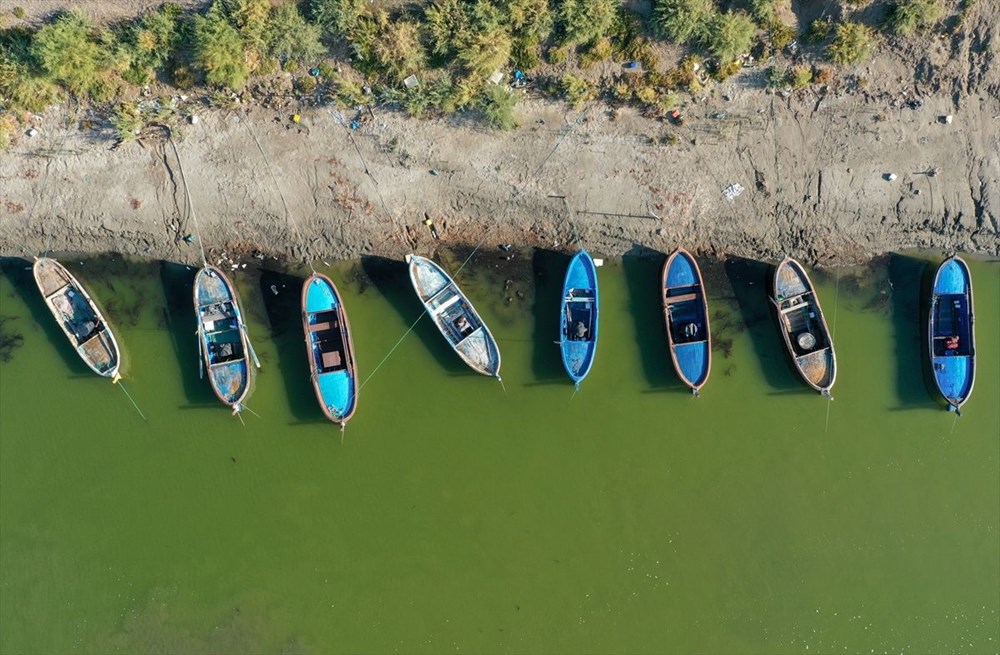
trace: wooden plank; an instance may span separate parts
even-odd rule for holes
[[[699,297],[697,293],[689,293],[676,296],[666,296],[664,301],[671,304],[688,301],[695,300]]]

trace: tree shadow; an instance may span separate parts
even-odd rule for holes
[[[0,268],[10,281],[15,292],[21,299],[28,310],[30,319],[40,327],[47,340],[54,346],[67,366],[69,373],[68,377],[90,377],[94,375],[82,360],[59,326],[44,300],[36,284],[32,270],[33,262],[22,258],[3,258],[0,262]]]
[[[661,271],[667,257],[662,253],[636,245],[623,256],[622,264],[630,302],[630,313],[635,325],[634,332],[640,354],[641,364],[645,378],[652,389],[691,392],[680,380],[674,371],[666,336],[660,285]]]
[[[535,381],[529,386],[570,383],[562,365],[558,342],[560,333],[560,321],[559,312],[564,274],[570,260],[565,254],[545,249],[537,249],[533,252],[531,261],[534,280],[534,300],[531,311],[534,323],[531,369]]]
[[[259,279],[260,289],[272,339],[278,359],[278,364],[291,413],[300,422],[322,422],[327,420],[318,404],[312,382],[302,323],[301,295],[303,280],[299,277],[279,272],[261,269]]]
[[[437,362],[451,375],[472,376],[478,375],[467,367],[456,352],[452,350],[429,316],[422,316],[424,308],[412,287],[406,263],[400,261],[378,256],[362,256],[361,267],[371,283],[395,310],[406,325],[414,324],[413,334],[417,335],[432,354]]]
[[[792,392],[811,393],[790,362],[786,347],[780,336],[779,328],[768,294],[773,274],[773,265],[740,257],[732,256],[725,261],[725,270],[738,305],[743,322],[750,335],[750,339],[758,358],[766,382],[771,388],[781,392]]]
[[[888,276],[892,289],[892,316],[896,365],[896,391],[898,399],[903,407],[926,405],[937,396],[929,365],[929,355],[927,343],[927,299],[929,295],[931,268],[925,260],[903,255],[892,254],[888,263]]]
[[[209,381],[201,377],[201,355],[197,338],[197,321],[194,309],[194,279],[197,272],[195,268],[187,265],[163,261],[160,268],[160,277],[163,288],[166,305],[163,311],[164,323],[171,336],[171,340],[180,368],[184,395],[192,406],[210,405],[219,406],[219,402],[212,390]]]

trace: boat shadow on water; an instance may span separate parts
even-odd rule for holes
[[[187,265],[164,261],[160,267],[160,276],[166,304],[162,311],[165,329],[169,331],[173,347],[179,364],[184,395],[189,404],[181,409],[223,408],[214,394],[208,380],[200,377],[201,356],[197,335],[197,323],[193,302],[194,280],[197,269]]]
[[[663,253],[636,245],[622,258],[622,266],[629,297],[629,312],[634,322],[634,338],[638,346],[643,374],[652,392],[670,391],[690,394],[688,387],[682,383],[674,370],[667,341],[663,305],[660,288],[661,274],[666,257]]]
[[[329,423],[319,406],[311,380],[307,351],[305,347],[305,336],[302,325],[302,311],[301,296],[304,279],[284,273],[260,270],[260,291],[269,325],[272,339],[278,359],[278,367],[281,373],[289,407],[292,414],[300,423]]]
[[[773,390],[771,394],[816,395],[798,375],[790,360],[787,350],[781,339],[780,332],[770,298],[770,291],[775,267],[769,264],[736,256],[727,258],[724,266],[743,321],[758,359],[764,379]]]
[[[56,349],[67,366],[70,378],[97,378],[91,370],[85,365],[60,328],[45,302],[35,282],[32,270],[33,262],[20,258],[1,258],[0,269],[10,281],[15,293],[21,298],[29,313],[28,319],[40,328],[45,337]],[[26,325],[25,330],[31,331]]]
[[[560,321],[559,312],[561,298],[563,277],[570,258],[565,254],[545,249],[536,249],[532,254],[532,268],[534,287],[534,300],[531,310],[533,321],[533,329],[531,366],[533,381],[527,383],[523,386],[572,385],[562,366],[559,342]]]
[[[437,362],[450,375],[463,377],[470,376],[481,377],[464,364],[459,355],[451,349],[429,316],[421,316],[424,309],[413,288],[406,263],[400,261],[378,256],[362,256],[361,267],[365,275],[407,326],[412,325],[417,321],[409,337],[416,336],[421,340]],[[397,343],[395,339],[387,347],[387,351]],[[469,298],[475,306],[476,298]],[[396,338],[403,336],[404,329]],[[460,288],[462,282],[456,281]],[[363,373],[361,379],[366,380]]]
[[[943,402],[934,402],[938,397],[929,365],[929,355],[927,341],[928,300],[933,282],[933,268],[926,260],[910,256],[894,254],[888,260],[888,278],[891,285],[892,313],[896,367],[896,394],[900,404],[897,410],[944,406]]]

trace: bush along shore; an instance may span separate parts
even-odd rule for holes
[[[169,2],[129,20],[101,26],[77,10],[53,14],[40,24],[27,24],[22,7],[0,14],[0,150],[7,148],[33,114],[68,98],[97,109],[112,124],[120,140],[132,139],[151,123],[168,124],[180,115],[175,97],[182,94],[226,107],[278,91],[309,104],[380,105],[397,108],[415,116],[463,113],[491,128],[515,128],[519,95],[528,90],[578,105],[597,99],[614,106],[634,105],[649,115],[664,117],[710,85],[738,73],[747,62],[768,63],[766,82],[782,89],[830,83],[846,68],[866,61],[889,42],[937,30],[956,30],[974,0],[945,4],[940,0],[892,0],[873,13],[865,0],[830,2],[831,10],[800,26],[788,0],[653,0],[651,11],[639,14],[615,0],[435,0],[382,7],[367,0],[214,0],[193,10]]]

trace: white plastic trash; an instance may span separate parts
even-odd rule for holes
[[[733,201],[740,195],[744,192],[745,188],[738,183],[733,183],[727,187],[722,191],[727,200]]]
[[[498,70],[497,69],[488,79],[489,82],[495,85],[499,85],[503,78],[505,74]]]
[[[602,258],[595,258],[593,260],[595,268],[596,267],[602,267],[604,262]]]
[[[415,87],[420,83],[416,75],[410,75],[409,77],[405,78],[403,82],[406,88],[413,88]]]

